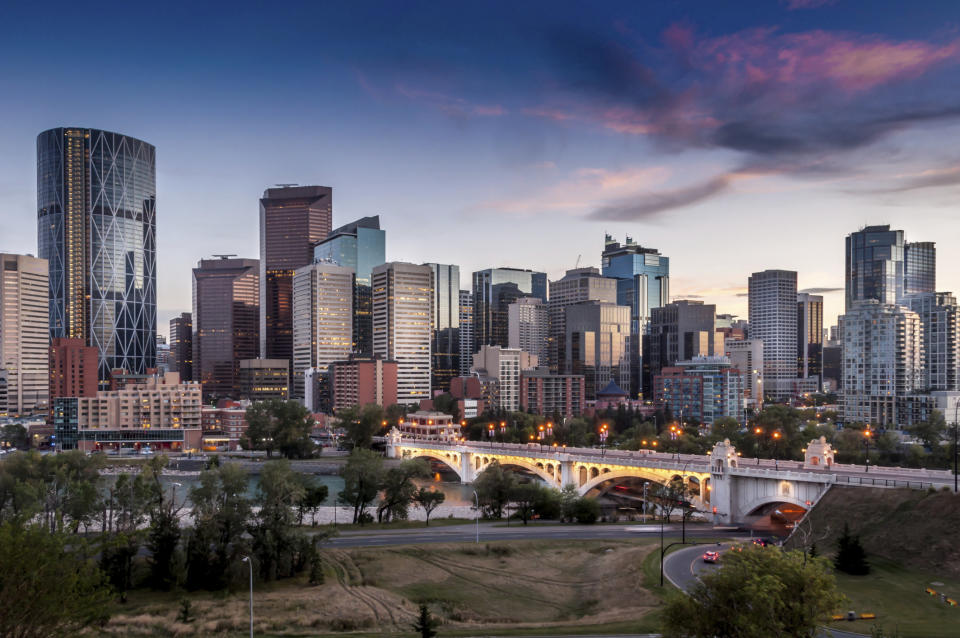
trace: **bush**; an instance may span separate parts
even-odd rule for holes
[[[584,497],[580,497],[573,503],[572,514],[577,523],[582,524],[594,524],[600,516],[600,505],[596,499]]]

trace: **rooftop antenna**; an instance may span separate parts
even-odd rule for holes
[[[575,270],[579,268],[579,264],[581,260],[582,254],[578,254],[578,256],[575,265]]]
[[[295,183],[281,183],[279,184],[275,184],[276,187],[285,188],[293,187],[295,186],[299,186],[299,184]]]
[[[231,257],[235,257],[238,255],[234,254],[214,254],[211,256],[222,259],[223,260],[227,259]]]

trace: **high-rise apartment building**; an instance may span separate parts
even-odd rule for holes
[[[924,382],[923,330],[920,315],[904,306],[880,303],[873,299],[855,303],[843,316],[843,418],[848,422],[861,422],[878,428],[900,428],[910,420],[907,396],[922,389]]]
[[[922,327],[924,354],[924,374],[922,386],[927,391],[953,391],[960,390],[960,313],[955,296],[951,293],[941,293],[929,292],[904,296],[903,304],[918,314]]]
[[[668,304],[652,309],[647,334],[643,335],[643,386],[644,396],[652,396],[652,380],[664,367],[675,366],[680,361],[690,360],[699,356],[723,356],[724,335],[716,329],[716,306],[695,300],[679,300]]]
[[[193,271],[193,379],[201,383],[204,396],[233,397],[239,393],[239,362],[244,359],[256,359],[259,347],[259,277],[260,267],[257,259],[223,257],[215,259],[202,259]]]
[[[293,300],[292,283],[295,270],[313,262],[313,245],[328,236],[332,226],[332,188],[322,186],[282,186],[265,190],[259,202],[260,235],[259,352],[261,358],[272,359],[282,358],[292,362],[293,340]]]
[[[0,414],[12,416],[29,414],[49,408],[49,352],[48,264],[46,259],[40,259],[32,256],[0,253],[0,369],[6,376],[6,401],[0,401]]]
[[[353,296],[354,272],[351,268],[327,263],[315,263],[296,270],[293,281],[293,398],[305,399],[305,370],[312,368],[322,375],[326,375],[330,364],[335,361],[347,359],[353,351]],[[326,385],[325,391],[321,390],[318,404],[307,407],[329,413],[331,395],[329,386],[321,378],[321,385]]]
[[[823,319],[823,297],[806,293],[798,293],[796,306],[797,318],[797,366],[798,378],[803,379],[816,380],[816,387],[820,388],[822,379]]]
[[[547,366],[521,370],[520,407],[524,411],[551,418],[558,417],[563,419],[581,416],[585,409],[585,378],[580,375],[560,375],[551,373]]]
[[[156,187],[155,148],[146,142],[108,131],[80,128],[57,128],[42,132],[37,138],[38,224],[39,257],[49,261],[49,337],[79,338],[98,349],[98,377],[102,388],[109,386],[110,370],[123,369],[139,375],[156,366]]]
[[[617,304],[631,308],[630,326],[631,342],[631,366],[630,383],[620,387],[627,389],[631,397],[637,397],[642,388],[642,361],[641,357],[642,337],[646,332],[653,308],[663,306],[669,302],[669,259],[655,249],[641,247],[628,236],[623,246],[610,235],[606,235],[602,259],[602,275],[617,278]]]
[[[390,262],[373,268],[373,340],[374,356],[397,362],[397,401],[404,404],[415,403],[431,397],[431,357],[433,293],[433,269],[429,266],[397,262]]]
[[[468,376],[473,359],[475,339],[474,341],[474,332],[473,293],[468,290],[459,290],[459,376]],[[444,387],[439,389],[446,391],[450,388]]]
[[[433,322],[431,351],[432,355],[432,378],[431,385],[434,390],[448,391],[451,378],[459,375],[460,365],[460,275],[458,266],[432,263],[424,264],[433,270],[434,289],[432,314]]]
[[[385,263],[385,231],[380,229],[379,215],[362,218],[333,230],[326,239],[322,240],[314,246],[314,261],[328,261],[337,265],[351,268],[355,274],[354,296],[353,351],[358,356],[368,358],[372,356],[372,268]]]
[[[549,358],[549,330],[547,305],[537,297],[523,297],[510,304],[508,308],[508,348],[516,348],[537,356],[538,361],[548,362]]]
[[[904,268],[905,274],[904,295],[931,293],[936,292],[936,251],[935,242],[904,242]]]
[[[169,371],[178,372],[182,381],[189,381],[193,379],[193,366],[192,341],[193,325],[192,314],[187,311],[170,320],[170,347],[171,351]]]
[[[735,341],[724,341],[725,356],[730,360],[732,367],[740,371],[743,381],[743,396],[749,406],[758,411],[762,409],[764,393],[763,369],[764,365],[763,342],[758,339],[747,339]]]
[[[547,302],[547,279],[545,273],[511,268],[492,268],[473,273],[474,352],[478,352],[481,345],[497,345],[508,347],[508,306],[519,298],[529,296],[538,297],[542,302]]]
[[[882,304],[895,304],[903,296],[904,276],[904,234],[902,230],[891,230],[889,224],[880,226],[868,226],[847,236],[846,240],[845,309],[850,310],[857,301],[873,299]]]
[[[549,283],[549,332],[550,346],[548,363],[552,372],[563,372],[566,330],[564,309],[569,305],[586,301],[596,301],[610,303],[617,303],[617,279],[602,276],[597,268],[591,267],[569,269],[563,278]]]
[[[735,418],[738,422],[744,422],[742,376],[725,356],[706,356],[679,362],[674,366],[664,368],[654,378],[654,404],[661,409],[668,409],[685,422],[689,418],[708,425],[723,417]]]
[[[566,343],[565,368],[572,374],[585,376],[586,399],[591,400],[612,380],[621,388],[629,384],[631,373],[631,309],[627,306],[601,302],[591,301],[570,305],[565,308]]]
[[[793,271],[777,270],[768,270],[751,274],[748,281],[749,331],[751,339],[760,339],[763,343],[764,365],[764,390],[766,395],[778,400],[788,399],[795,391],[797,375],[797,273]]]
[[[473,357],[473,365],[471,372],[475,372],[484,377],[495,380],[498,384],[497,409],[508,411],[519,411],[521,403],[521,391],[520,384],[522,371],[536,367],[538,363],[537,357],[515,348],[507,348],[485,345]]]
[[[372,403],[386,408],[397,403],[397,363],[380,359],[353,359],[335,362],[330,367],[333,391],[333,409],[337,411],[357,406],[362,407]]]
[[[50,374],[49,393],[50,401],[63,397],[84,397],[95,396],[98,390],[98,353],[95,347],[85,345],[83,339],[54,338],[49,346],[49,368]]]

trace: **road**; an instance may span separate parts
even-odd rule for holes
[[[664,574],[666,579],[681,590],[686,591],[696,583],[701,576],[719,568],[717,564],[705,563],[702,559],[703,553],[708,549],[718,549],[722,553],[730,548],[730,544],[724,544],[719,547],[714,546],[698,546],[680,549],[673,552],[664,559]],[[817,635],[818,638],[867,638],[863,634],[822,627]]]
[[[479,542],[519,540],[622,540],[641,538],[659,539],[660,525],[519,525],[507,527],[497,523],[482,523],[479,527]],[[329,547],[363,547],[439,543],[476,542],[477,533],[475,524],[460,525],[418,529],[355,531],[346,531],[326,542]],[[687,525],[687,538],[709,538],[738,536],[745,534],[728,528],[718,529],[708,527]],[[681,531],[679,524],[664,525],[665,536],[670,543],[680,537]]]

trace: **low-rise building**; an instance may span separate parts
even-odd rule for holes
[[[698,421],[707,426],[722,417],[730,417],[742,422],[744,418],[743,405],[743,381],[739,370],[731,366],[730,360],[725,357],[697,357],[689,361],[678,362],[678,366],[665,367],[654,379],[654,404],[661,409],[669,409],[675,416]]]
[[[460,424],[454,421],[452,416],[443,412],[429,411],[418,411],[407,415],[399,424],[399,429],[402,434],[418,439],[447,441],[460,437]]]
[[[533,369],[521,371],[521,410],[544,416],[560,415],[563,419],[582,415],[585,408],[585,378],[581,375],[569,375],[551,374],[547,365]]]
[[[370,404],[386,407],[398,403],[398,362],[376,358],[372,359],[354,359],[333,362],[330,366],[333,392],[333,411]]]
[[[247,429],[246,412],[248,402],[221,400],[216,407],[203,407],[201,415],[203,449],[209,451],[226,449],[231,451],[237,449],[241,438]]]

